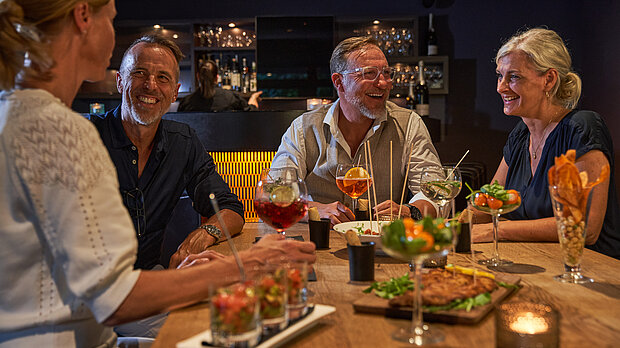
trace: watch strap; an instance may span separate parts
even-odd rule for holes
[[[203,229],[207,232],[206,233],[213,237],[214,237],[216,243],[223,238],[222,237],[222,233],[220,229],[214,225],[208,224],[204,224],[199,227]]]

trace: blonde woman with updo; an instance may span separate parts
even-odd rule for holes
[[[0,148],[0,347],[115,347],[117,342],[112,326],[168,311],[173,308],[197,302],[208,296],[209,286],[225,286],[226,276],[240,276],[233,256],[225,257],[209,251],[186,258],[181,265],[190,266],[178,270],[142,271],[132,269],[136,259],[137,243],[132,222],[122,202],[114,166],[94,126],[85,118],[69,109],[83,80],[102,80],[114,47],[114,29],[112,23],[116,13],[114,0],[0,0]],[[239,254],[249,271],[257,269],[268,260],[288,259],[315,262],[314,245],[310,242],[285,241],[274,235],[265,237],[253,247]]]
[[[498,237],[503,240],[524,241],[559,241],[549,193],[547,172],[554,163],[554,158],[563,154],[569,149],[576,149],[578,169],[587,171],[590,181],[598,177],[602,167],[608,163],[611,168],[611,177],[594,188],[586,235],[586,247],[616,258],[620,258],[620,212],[614,182],[614,154],[611,136],[601,116],[595,112],[576,109],[581,92],[581,79],[572,69],[570,56],[562,40],[556,32],[547,29],[538,28],[514,35],[500,48],[496,56],[497,72],[497,91],[503,100],[503,110],[506,115],[520,117],[521,121],[511,132],[503,151],[503,158],[493,178],[508,189],[515,189],[522,194],[522,205],[515,211],[504,216],[512,221],[503,222]],[[474,227],[474,242],[492,241],[492,227],[489,222]]]

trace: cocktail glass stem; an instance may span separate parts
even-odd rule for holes
[[[594,280],[581,274],[581,269],[580,264],[575,266],[571,266],[564,264],[565,272],[562,274],[554,277],[555,280],[560,282],[569,283],[581,284],[594,282]]]
[[[413,258],[410,265],[415,265],[414,270],[414,291],[413,304],[412,319],[410,327],[397,330],[393,335],[393,339],[408,343],[416,346],[420,346],[438,343],[444,340],[444,336],[439,329],[433,329],[424,324],[423,319],[423,304],[421,290],[421,275],[423,264],[423,258]]]
[[[422,260],[415,259],[411,262],[415,264],[414,273],[415,290],[414,301],[414,310],[412,314],[412,323],[411,328],[413,343],[411,339],[409,343],[418,345],[422,345],[422,336],[424,332],[423,321],[422,303],[421,284],[421,270],[423,266]]]
[[[498,246],[498,236],[499,214],[494,214],[492,215],[493,227],[493,235],[494,249],[493,260],[497,263],[501,262],[500,261]]]
[[[493,223],[493,230],[492,228],[493,236],[493,241],[494,245],[493,256],[489,259],[481,260],[477,263],[488,266],[490,268],[502,266],[508,266],[513,264],[512,261],[500,259],[498,246],[498,242],[499,220],[500,214],[498,213],[491,214]]]

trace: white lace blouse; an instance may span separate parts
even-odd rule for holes
[[[136,256],[137,244],[131,220],[121,201],[115,169],[96,130],[90,122],[68,108],[59,100],[46,91],[31,89],[0,93],[0,347],[73,347],[115,346],[115,335],[111,329],[98,324],[114,313],[133,287],[140,274],[132,269]]]

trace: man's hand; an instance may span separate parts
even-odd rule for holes
[[[193,266],[206,263],[217,259],[221,259],[225,257],[224,255],[215,251],[210,250],[206,250],[198,254],[190,254],[175,268],[179,269]]]
[[[387,200],[377,205],[374,209],[376,216],[383,215],[389,215],[391,211],[395,219],[399,218],[398,214],[400,213],[400,218],[406,217],[410,217],[411,213],[409,207],[404,205],[401,206],[394,202],[389,200]]]
[[[319,212],[320,217],[323,218],[330,219],[331,224],[332,226],[343,222],[354,221],[355,217],[354,213],[341,202],[337,201],[329,204],[324,204],[316,202],[309,202],[309,207],[316,207]]]
[[[207,233],[204,229],[198,228],[191,233],[183,242],[175,253],[171,257],[169,263],[169,269],[177,268],[190,254],[198,254],[204,251],[216,242],[215,238]]]

